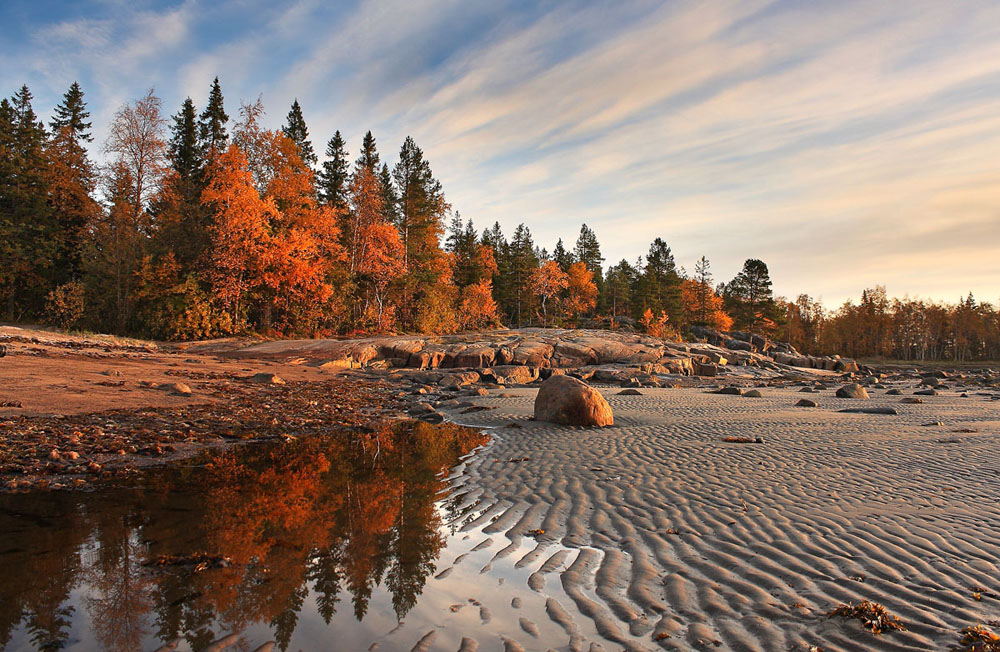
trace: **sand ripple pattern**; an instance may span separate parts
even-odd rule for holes
[[[511,398],[481,397],[476,402],[496,409],[467,415],[450,414],[456,422],[492,428],[496,440],[452,477],[462,497],[462,516],[451,526],[470,534],[468,550],[480,556],[484,575],[510,569],[503,589],[529,592],[522,609],[493,610],[492,621],[508,623],[501,638],[467,632],[463,650],[478,642],[479,649],[572,650],[809,650],[942,650],[956,643],[959,628],[1000,618],[1000,402],[949,395],[928,397],[922,405],[907,405],[876,390],[865,406],[893,406],[898,416],[837,413],[858,402],[834,398],[832,390],[810,395],[821,407],[812,409],[790,407],[802,396],[791,389],[765,389],[765,398],[714,395],[695,389],[642,389],[643,396],[616,396],[617,388],[604,391],[615,412],[616,426],[598,431],[570,428],[529,421],[535,391],[520,389]],[[874,637],[855,622],[825,619],[824,614],[842,601],[878,600],[907,623],[908,631]],[[765,438],[764,444],[728,444],[721,440],[730,434]]]

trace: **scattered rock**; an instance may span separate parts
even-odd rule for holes
[[[887,390],[886,395],[901,395],[902,391],[897,388]]]
[[[282,378],[274,373],[262,372],[254,375],[248,379],[254,382],[268,384],[283,385],[287,382]]]
[[[816,401],[809,399],[800,399],[795,405],[798,407],[808,407],[813,408],[818,407],[818,403]]]
[[[738,387],[728,386],[719,389],[712,393],[726,395],[730,395],[743,396],[743,390]]]
[[[844,413],[876,414],[879,415],[897,415],[898,413],[895,408],[889,407],[870,407],[868,408],[850,408],[839,410],[839,412]]]
[[[554,375],[542,383],[534,403],[534,416],[536,420],[567,425],[592,426],[603,427],[613,425],[613,416],[611,408],[600,393],[579,379],[564,375]]]
[[[861,399],[868,399],[869,395],[866,389],[857,383],[849,383],[836,391],[836,396],[840,398]]]
[[[934,396],[939,393],[934,389],[927,389],[925,390],[919,390],[914,392],[914,395],[925,396]]]
[[[906,404],[921,404],[924,402],[922,399],[914,397],[903,397],[900,402]]]
[[[747,390],[743,395],[744,397],[753,398],[762,398],[763,394],[759,390],[755,389]]]
[[[629,388],[631,389],[625,389],[617,393],[617,395],[622,396],[639,396],[643,393],[637,389]]]
[[[160,385],[160,389],[164,390],[176,395],[192,395],[192,390],[187,384],[180,382],[175,382],[173,383],[167,383]]]

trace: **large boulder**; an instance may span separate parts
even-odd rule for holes
[[[866,389],[857,383],[851,383],[846,385],[845,385],[836,391],[836,396],[840,398],[861,399],[866,399],[870,397]]]
[[[599,392],[580,380],[566,375],[553,375],[542,383],[534,403],[534,416],[536,420],[567,425],[588,426],[596,426],[600,427],[613,425],[613,415],[610,406]]]

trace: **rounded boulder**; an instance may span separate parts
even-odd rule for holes
[[[603,427],[613,425],[613,413],[608,403],[599,392],[582,381],[567,375],[553,375],[542,383],[534,403],[534,416],[536,420],[567,425]]]

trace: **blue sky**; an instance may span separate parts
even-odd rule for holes
[[[115,109],[153,86],[171,114],[188,94],[202,107],[212,78],[219,75],[230,115],[260,94],[273,127],[281,124],[293,98],[299,98],[316,150],[339,128],[355,153],[365,130],[373,129],[383,158],[392,161],[406,134],[421,144],[453,207],[482,227],[499,220],[508,236],[519,222],[528,224],[540,245],[551,248],[560,235],[571,245],[584,221],[595,230],[609,262],[642,255],[654,237],[663,237],[689,271],[701,254],[709,257],[717,280],[729,280],[749,256],[768,262],[777,294],[810,293],[832,307],[878,282],[891,294],[953,300],[971,290],[980,300],[1000,301],[1000,2],[895,1],[565,2],[418,0],[261,2],[256,0],[166,2],[6,0],[0,6],[0,94],[9,95],[26,82],[36,96],[36,110],[46,116],[70,83],[79,79],[90,103],[98,140]]]

